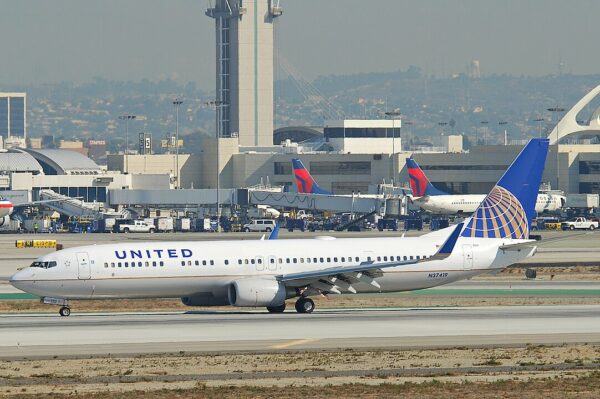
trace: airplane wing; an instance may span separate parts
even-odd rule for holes
[[[287,286],[291,287],[300,288],[304,290],[313,290],[319,293],[335,293],[339,294],[341,289],[354,293],[357,292],[353,285],[359,282],[367,283],[377,288],[381,288],[375,278],[382,276],[384,269],[401,266],[429,262],[435,260],[441,260],[447,258],[452,252],[462,229],[464,223],[460,223],[455,228],[450,235],[442,245],[436,254],[424,259],[380,263],[370,262],[364,262],[356,266],[345,266],[295,273],[286,274],[275,277]]]

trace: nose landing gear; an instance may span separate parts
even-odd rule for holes
[[[69,303],[67,299],[59,298],[48,297],[45,297],[41,298],[41,303],[45,304],[62,306],[61,307],[59,311],[59,314],[64,317],[69,316],[71,312],[70,310]]]

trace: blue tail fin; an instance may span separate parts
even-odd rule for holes
[[[462,233],[462,237],[501,238],[528,239],[532,219],[535,215],[535,205],[543,172],[549,144],[549,139],[532,139],[523,149],[504,174],[474,213]]]
[[[268,240],[277,240],[278,238],[280,228],[280,224],[278,223],[276,223],[274,228],[268,237]]]
[[[294,175],[296,182],[297,188],[299,193],[308,193],[315,194],[332,195],[332,193],[319,187],[314,179],[303,164],[299,159],[292,159],[292,163]]]
[[[414,159],[410,158],[406,158],[406,163],[409,175],[410,182],[411,188],[413,192],[413,196],[418,197],[429,196],[448,195],[448,193],[442,191],[433,186],[423,171]]]

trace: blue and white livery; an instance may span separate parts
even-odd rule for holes
[[[315,308],[310,296],[321,295],[372,292],[392,292],[424,289],[498,270],[531,256],[535,251],[534,241],[527,238],[548,147],[548,139],[535,139],[530,141],[478,208],[473,217],[458,225],[417,237],[356,238],[338,239],[327,237],[308,239],[240,241],[122,243],[72,248],[45,255],[11,277],[10,282],[19,289],[42,297],[45,302],[62,305],[61,315],[69,315],[68,299],[75,299],[180,297],[185,305],[196,306],[228,305],[244,307],[264,306],[271,312],[284,312],[287,299],[296,298],[295,309],[300,313],[310,313]]]

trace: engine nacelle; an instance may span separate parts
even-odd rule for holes
[[[200,294],[181,298],[182,303],[187,306],[226,306],[230,304],[227,295],[214,295],[211,293],[204,294]]]
[[[260,278],[250,278],[246,279],[241,279],[233,281],[229,286],[228,290],[229,304],[235,306],[243,307],[266,306],[274,306],[281,305],[288,296],[285,285],[281,282],[274,279]],[[290,297],[294,295],[290,292]]]
[[[8,215],[1,218],[0,219],[0,227],[6,225],[8,225],[10,221],[10,215],[9,217]]]

